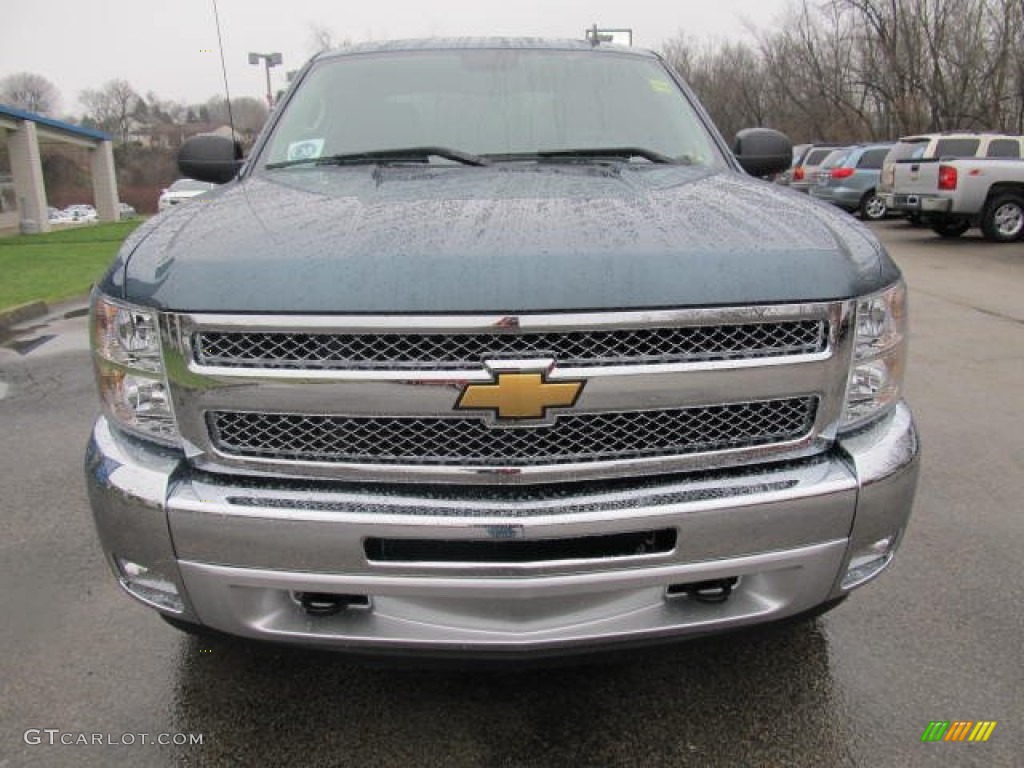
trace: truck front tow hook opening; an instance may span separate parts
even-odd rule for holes
[[[666,591],[666,596],[670,598],[688,597],[698,602],[712,604],[725,603],[740,580],[737,576],[732,578],[707,580],[697,582],[681,583],[669,585]]]
[[[365,595],[326,593],[321,592],[294,592],[293,597],[302,607],[309,616],[330,616],[351,608],[369,608],[370,604],[369,597]]]

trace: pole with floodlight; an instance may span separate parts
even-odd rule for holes
[[[270,77],[270,68],[283,64],[283,58],[280,52],[266,54],[249,52],[248,56],[249,64],[259,66],[261,59],[265,65],[268,108],[273,108],[273,98]]]

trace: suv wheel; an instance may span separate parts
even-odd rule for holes
[[[1024,199],[1016,195],[1010,194],[997,196],[986,205],[982,215],[981,228],[986,238],[998,242],[1012,242],[1021,238],[1024,233]]]
[[[966,232],[970,227],[970,222],[966,219],[953,217],[955,218],[944,218],[934,220],[931,224],[932,230],[942,237],[947,238],[955,238],[960,236]]]
[[[873,191],[869,191],[861,200],[860,209],[860,215],[863,220],[872,221],[877,221],[885,218],[888,212],[885,204],[881,198]]]

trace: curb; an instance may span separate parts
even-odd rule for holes
[[[36,319],[47,315],[50,311],[48,306],[45,302],[39,301],[34,301],[5,310],[0,311],[0,336],[7,334],[13,326],[26,321]]]
[[[69,297],[58,302],[50,303],[42,301],[34,301],[4,310],[0,310],[0,340],[4,340],[15,333],[16,326],[23,323],[45,317],[53,313],[59,313],[79,308],[84,302],[87,306],[89,298],[89,292],[78,296]]]

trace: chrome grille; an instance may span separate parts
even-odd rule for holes
[[[202,365],[244,368],[322,369],[397,369],[478,368],[487,358],[556,358],[562,367],[726,360],[812,354],[826,349],[826,323],[821,320],[794,320],[778,322],[625,329],[533,332],[527,331],[480,333],[378,333],[268,332],[201,330],[194,335],[193,344],[196,361]]]
[[[366,417],[223,411],[208,413],[207,418],[212,444],[224,454],[285,460],[377,464],[511,466],[586,462],[679,455],[781,443],[803,438],[812,430],[819,400],[812,396],[753,402],[659,410],[559,415],[553,425],[515,428],[496,428],[477,418]]]

